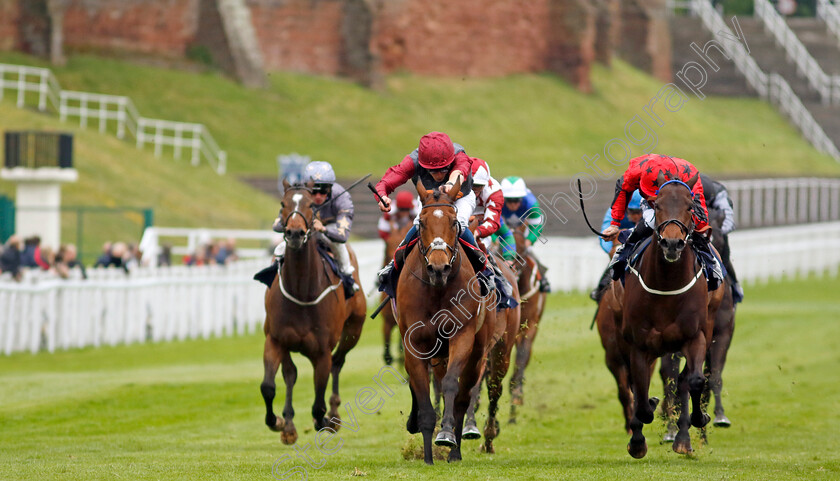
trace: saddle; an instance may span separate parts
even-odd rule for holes
[[[353,289],[354,281],[353,277],[342,273],[339,266],[334,257],[329,247],[329,243],[323,241],[319,239],[317,245],[317,250],[320,255],[326,262],[332,271],[341,279],[344,289],[345,299],[349,299],[353,297],[354,293]],[[271,286],[281,266],[277,262],[273,262],[271,265],[259,271],[253,278],[271,288]]]

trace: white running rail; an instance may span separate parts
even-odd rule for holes
[[[29,270],[21,283],[12,282],[8,276],[0,276],[0,350],[4,353],[61,349],[230,335],[256,332],[264,319],[264,286],[251,279],[253,274],[270,263],[268,258],[236,262],[223,266],[181,266],[155,269],[137,268],[127,275],[119,269],[90,269],[88,280],[63,280]],[[840,265],[840,222],[833,222],[737,231],[730,235],[733,263],[741,280],[746,284],[813,276],[837,276]],[[596,285],[609,260],[595,238],[547,237],[545,243],[535,244],[536,253],[548,268],[548,277],[555,291],[587,292]],[[380,299],[373,288],[375,271],[382,265],[384,242],[376,241],[352,242],[359,261],[361,279],[371,307]]]
[[[729,180],[721,181],[725,186],[734,205],[735,218],[738,229],[766,226],[804,224],[819,222],[833,222],[840,221],[840,179],[828,178],[778,178],[772,179]]]
[[[831,156],[836,160],[840,162],[840,151],[807,109],[786,81],[780,75],[764,73],[741,43],[729,41],[721,37],[728,34],[731,39],[735,37],[720,15],[712,6],[708,0],[692,0],[692,11],[700,17],[704,26],[720,43],[741,73],[745,76],[749,85],[758,92],[761,97],[768,100],[790,119],[793,124],[801,131],[803,135],[817,150]]]
[[[817,0],[817,17],[823,20],[826,24],[828,28],[837,38],[838,42],[840,42],[840,5],[834,4],[829,0]]]
[[[777,42],[785,51],[789,60],[794,62],[799,73],[805,76],[813,89],[818,92],[824,104],[836,103],[840,105],[840,77],[826,74],[819,64],[808,51],[791,28],[787,24],[782,16],[778,13],[773,5],[767,0],[754,0],[755,14],[763,23],[766,30],[771,33]]]
[[[79,118],[80,126],[86,128],[89,122],[95,122],[102,134],[113,128],[118,138],[124,139],[127,133],[133,136],[139,149],[148,144],[153,145],[155,156],[162,156],[164,148],[171,149],[174,158],[180,159],[184,150],[188,151],[192,165],[198,165],[203,157],[217,173],[224,174],[226,170],[227,153],[221,150],[206,127],[202,124],[148,118],[141,116],[129,97],[76,91],[62,90],[50,69],[18,65],[0,64],[0,101],[6,89],[16,91],[16,105],[21,109],[27,104],[37,103],[38,110],[45,112],[50,105],[58,114],[63,122],[72,117]]]

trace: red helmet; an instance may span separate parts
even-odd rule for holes
[[[447,134],[440,132],[431,132],[421,138],[419,144],[419,164],[423,167],[429,169],[440,169],[448,166],[454,161],[455,153],[454,146],[450,138]]]
[[[403,209],[410,210],[414,208],[414,198],[411,192],[407,191],[400,191],[396,197],[396,203],[397,209]]]

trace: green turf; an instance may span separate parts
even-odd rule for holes
[[[711,445],[699,446],[693,458],[681,457],[656,441],[664,430],[659,420],[646,429],[651,450],[643,460],[632,460],[625,451],[628,436],[624,433],[613,381],[604,365],[597,333],[587,330],[594,305],[582,295],[553,295],[539,334],[525,389],[525,403],[516,426],[506,424],[509,395],[502,396],[502,429],[494,456],[477,453],[478,442],[465,442],[464,462],[452,466],[439,461],[434,467],[401,459],[400,449],[409,438],[404,428],[410,402],[407,387],[398,388],[394,398],[386,398],[379,415],[357,413],[358,431],[340,430],[343,447],[328,459],[314,454],[314,463],[326,463],[320,469],[308,468],[309,479],[348,479],[354,472],[371,479],[555,479],[839,480],[840,384],[836,375],[840,366],[840,303],[835,299],[840,280],[792,282],[748,287],[746,303],[738,310],[735,339],[724,376],[724,399],[732,429],[710,429]],[[20,354],[0,359],[0,479],[168,479],[183,480],[228,479],[270,480],[274,461],[296,453],[263,425],[261,336],[150,345],[138,345],[34,355]],[[372,379],[382,364],[378,321],[369,321],[359,346],[347,360],[341,392],[346,406],[362,386],[375,386]],[[300,448],[314,440],[309,413],[312,399],[311,368],[301,357],[294,357],[300,371],[295,397]]]
[[[431,130],[444,130],[467,147],[469,153],[489,160],[496,177],[516,174],[526,176],[569,176],[586,169],[581,156],[602,154],[605,142],[624,135],[625,124],[638,114],[652,123],[643,110],[663,84],[617,60],[613,69],[596,66],[592,73],[595,94],[584,95],[553,75],[518,75],[494,79],[431,78],[403,75],[390,76],[383,92],[370,91],[346,80],[272,72],[267,90],[248,90],[213,72],[199,74],[139,66],[124,61],[80,55],[70,57],[67,66],[53,69],[64,88],[131,96],[144,116],[205,123],[229,158],[230,173],[276,175],[276,154],[296,152],[334,163],[340,176],[350,176],[373,172],[377,176],[417,145],[418,137]],[[701,101],[689,93],[690,99],[679,112],[667,113],[660,102],[655,109],[665,126],[653,126],[659,143],[654,151],[687,158],[708,172],[749,175],[768,174],[840,174],[840,164],[815,152],[771,106],[757,99],[709,98]],[[0,61],[45,65],[31,57],[2,52]],[[632,155],[641,155],[641,148],[634,148]],[[610,167],[601,159],[601,168]]]

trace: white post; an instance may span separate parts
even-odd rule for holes
[[[42,112],[46,110],[46,106],[48,87],[48,80],[47,76],[49,72],[48,70],[42,70],[40,75],[39,92],[39,102],[38,109]]]
[[[126,109],[125,102],[126,104],[126,97],[121,97],[118,102],[117,123],[117,135],[118,139],[123,139],[125,135]]]
[[[26,88],[25,79],[26,74],[25,73],[24,67],[18,67],[18,83],[17,108],[23,108],[24,104]]]
[[[23,237],[38,235],[42,241],[42,245],[57,250],[60,244],[60,211],[61,197],[60,184],[64,182],[75,182],[79,176],[75,169],[46,168],[30,169],[20,168],[2,169],[2,178],[17,183],[16,206],[18,213],[16,217],[16,233]]]

